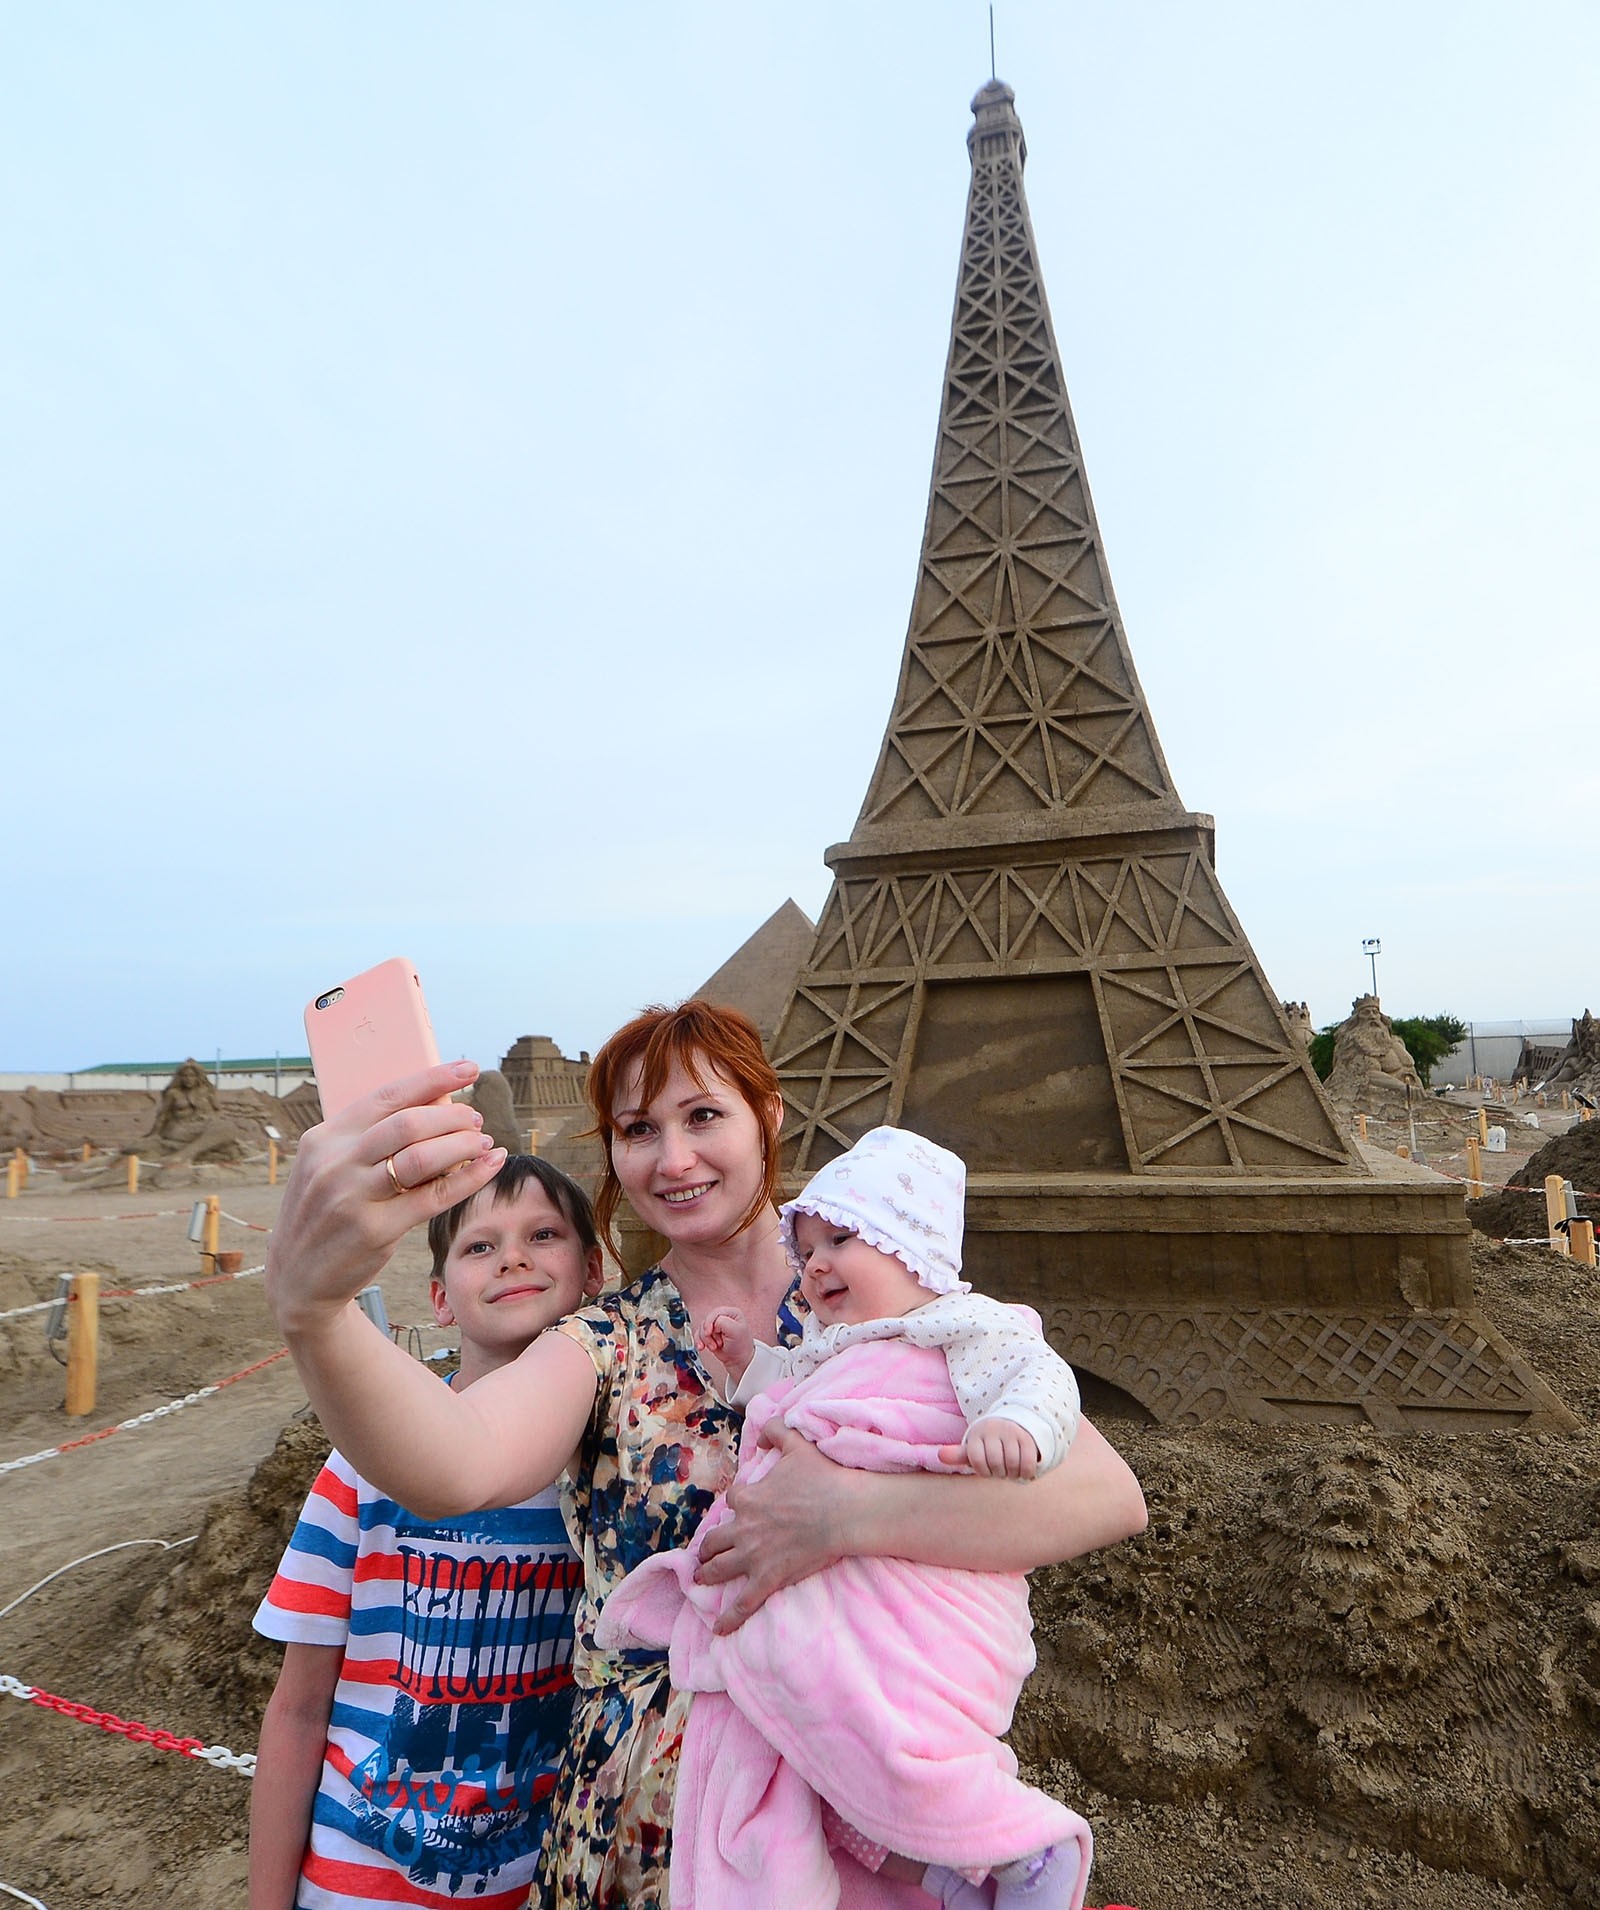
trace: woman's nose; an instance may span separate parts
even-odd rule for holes
[[[696,1159],[696,1151],[692,1136],[687,1130],[669,1127],[663,1131],[659,1158],[663,1171],[670,1175],[680,1174],[693,1166]]]

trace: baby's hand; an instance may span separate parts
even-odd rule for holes
[[[990,1416],[974,1424],[969,1430],[962,1446],[944,1448],[940,1455],[949,1463],[960,1463],[963,1459],[975,1475],[1028,1480],[1036,1474],[1040,1451],[1033,1437],[1016,1423],[1002,1417]]]
[[[697,1347],[713,1354],[736,1380],[741,1377],[750,1363],[754,1350],[754,1334],[744,1315],[736,1308],[720,1307],[713,1310],[703,1322],[697,1336]]]

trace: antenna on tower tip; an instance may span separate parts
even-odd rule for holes
[[[997,78],[995,54],[995,39],[994,6],[991,2],[988,9],[989,17],[989,31],[991,58],[991,80]]]

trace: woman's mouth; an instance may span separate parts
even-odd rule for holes
[[[668,1204],[678,1206],[690,1203],[711,1190],[715,1183],[706,1181],[687,1188],[662,1192],[658,1197]]]

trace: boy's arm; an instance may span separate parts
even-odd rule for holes
[[[343,1657],[337,1646],[288,1643],[277,1684],[263,1716],[250,1804],[249,1859],[249,1910],[293,1910],[326,1746],[328,1724]]]

